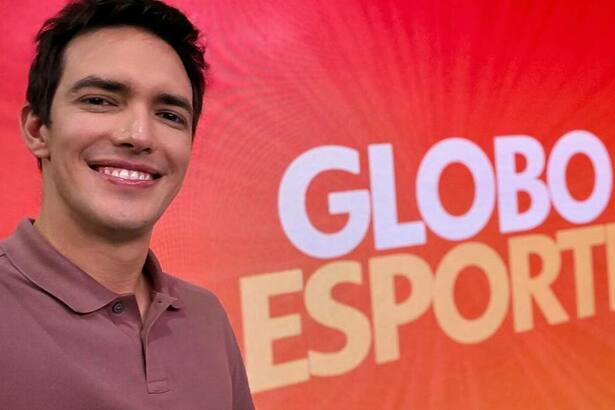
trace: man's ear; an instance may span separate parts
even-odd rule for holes
[[[27,146],[34,156],[41,160],[49,158],[48,139],[49,134],[48,129],[39,116],[33,113],[32,108],[28,103],[22,108],[20,122],[22,135]]]

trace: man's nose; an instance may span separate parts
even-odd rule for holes
[[[127,113],[125,120],[122,125],[118,126],[113,133],[112,137],[112,141],[114,145],[128,149],[136,153],[147,152],[153,152],[155,143],[154,139],[152,119],[148,111],[143,109],[136,109],[131,112]]]

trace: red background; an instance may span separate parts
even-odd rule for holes
[[[330,232],[342,227],[345,217],[328,215],[325,198],[328,192],[368,187],[367,145],[384,142],[394,144],[400,220],[418,219],[413,187],[419,161],[431,145],[444,138],[458,136],[477,142],[493,161],[493,136],[524,133],[540,140],[547,152],[561,135],[576,128],[594,132],[615,154],[615,57],[615,7],[611,1],[503,1],[245,0],[181,1],[172,1],[186,12],[204,32],[212,75],[190,170],[183,190],[157,227],[153,245],[167,271],[213,290],[223,300],[242,344],[239,277],[301,267],[306,277],[325,262],[304,255],[289,242],[279,224],[276,199],[280,180],[288,165],[300,154],[318,145],[337,144],[356,148],[361,154],[361,176],[331,173],[319,179],[309,191],[308,206],[315,225]],[[400,330],[401,360],[376,366],[372,354],[355,370],[335,378],[313,378],[307,382],[254,395],[259,409],[550,408],[613,408],[615,391],[612,387],[615,358],[612,336],[615,320],[608,307],[604,257],[595,256],[597,314],[589,319],[575,320],[571,260],[567,258],[555,288],[572,318],[567,324],[550,326],[538,315],[534,331],[513,334],[511,312],[494,337],[475,345],[458,345],[439,330],[431,311]],[[18,113],[24,99],[28,65],[33,53],[32,38],[43,20],[61,6],[62,1],[2,0],[0,87],[0,236],[8,235],[24,215],[36,216],[40,197],[40,180],[35,162],[19,139]],[[302,312],[303,335],[275,343],[276,361],[304,357],[307,348],[333,352],[345,343],[342,335],[313,323],[305,313],[300,293],[273,301],[273,315]],[[452,167],[445,173],[441,187],[443,202],[451,212],[462,213],[471,204],[473,189],[471,177],[462,167]],[[486,280],[471,270],[461,275],[457,291],[472,296],[460,309],[468,315],[479,314],[487,303]],[[591,191],[593,174],[588,162],[576,157],[568,172],[574,194],[580,199]],[[428,245],[408,250],[435,265],[454,244],[428,233]],[[341,286],[333,295],[369,314],[368,290],[365,284]],[[506,238],[499,234],[495,213],[486,228],[476,238],[506,255]],[[369,257],[377,255],[370,232],[360,246],[343,260],[360,260],[365,267]],[[549,235],[571,225],[554,213],[535,231]],[[611,204],[595,223],[615,222],[615,209]],[[399,284],[400,299],[410,290]]]

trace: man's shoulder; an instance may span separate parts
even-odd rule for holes
[[[6,258],[6,255],[5,244],[8,238],[3,238],[1,239],[0,240],[0,258]]]
[[[4,241],[0,241],[0,290],[6,287],[5,281],[10,277],[12,278],[15,275],[12,275],[14,269],[9,259],[5,249],[3,245]]]
[[[0,240],[0,309],[3,309],[3,312],[10,315],[13,310],[18,308],[26,298],[38,292],[38,288],[34,285],[15,263],[10,254],[5,246],[7,240]]]
[[[14,276],[10,274],[16,273],[16,268],[12,262],[7,252],[5,245],[7,240],[3,239],[4,240],[0,240],[0,277],[5,278],[8,276]]]

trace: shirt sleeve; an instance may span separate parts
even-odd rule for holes
[[[229,366],[231,373],[233,395],[233,410],[255,410],[248,382],[246,371],[237,341],[225,311],[225,315],[227,332],[227,347]]]
[[[232,371],[233,391],[233,410],[254,410],[254,406],[247,378],[246,370],[234,335],[231,330],[233,355]]]

